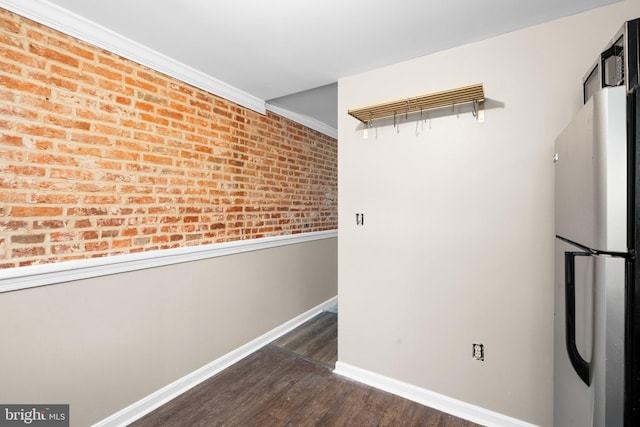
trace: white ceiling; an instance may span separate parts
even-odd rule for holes
[[[615,0],[398,0],[394,1],[336,0],[123,0],[48,0],[59,6],[190,67],[271,104],[317,120],[333,128],[337,128],[337,79],[344,77],[558,18],[619,1]],[[28,2],[45,2],[41,0],[22,0]]]

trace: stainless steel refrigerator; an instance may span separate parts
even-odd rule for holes
[[[640,426],[639,386],[640,382],[640,340],[640,276],[635,243],[640,241],[640,173],[640,141],[637,128],[638,118],[638,28],[640,20],[628,21],[603,52],[584,80],[584,105],[556,140],[555,171],[555,223],[556,231],[555,268],[554,423],[557,427],[581,426]]]

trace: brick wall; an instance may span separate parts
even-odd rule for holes
[[[204,244],[337,228],[337,141],[273,113],[260,114],[4,10],[0,9],[0,160],[0,268]]]

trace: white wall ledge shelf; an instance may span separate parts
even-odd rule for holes
[[[0,269],[0,293],[97,277],[151,268],[162,267],[175,264],[195,261],[294,244],[304,243],[337,237],[337,230],[321,231],[269,237],[212,244],[119,255],[114,255],[103,257],[5,269]]]

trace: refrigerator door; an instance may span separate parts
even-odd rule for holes
[[[571,123],[556,140],[555,190],[556,249],[554,371],[554,425],[559,426],[621,426],[623,419],[624,371],[625,260],[617,257],[627,253],[626,108],[626,95],[624,86],[600,90],[585,104]]]
[[[627,206],[626,181],[626,94],[624,86],[604,89],[597,93],[583,106],[574,119],[559,136],[556,141],[557,159],[555,169],[555,213],[556,235],[593,249],[604,251],[627,252],[626,234]]]
[[[625,259],[606,256],[576,256],[572,280],[576,284],[573,293],[574,313],[572,319],[567,319],[567,272],[565,268],[566,253],[586,254],[582,249],[556,239],[555,295],[554,384],[554,425],[573,427],[595,426],[600,427],[623,427],[624,383],[624,305]],[[575,339],[575,348],[580,357],[588,364],[587,384],[576,371],[570,360],[567,341],[568,331]]]
[[[569,358],[567,347],[567,333],[565,274],[565,252],[581,251],[577,248],[556,238],[555,261],[554,354],[554,426],[579,427],[593,426],[595,389],[586,384],[577,374]],[[595,256],[575,257],[575,316],[573,320],[575,327],[573,331],[577,350],[582,358],[589,363],[592,359],[593,339],[593,306],[594,264]],[[588,373],[589,381],[592,374]]]
[[[591,367],[594,392],[594,426],[624,426],[624,380],[625,370],[624,366],[625,348],[625,260],[621,258],[615,258],[603,256],[594,257],[595,267],[594,296],[593,345]]]
[[[634,87],[627,97],[627,110],[628,124],[627,133],[630,177],[629,178],[630,194],[630,208],[628,234],[628,240],[629,250],[637,256],[628,259],[626,275],[627,286],[626,303],[626,343],[625,378],[626,382],[625,393],[625,419],[626,425],[635,426],[640,424],[640,273],[640,259],[637,255],[637,251],[640,246],[640,204],[638,176],[640,169],[640,142],[640,87]],[[636,22],[634,30],[636,36],[633,41],[636,61],[636,77],[639,66],[640,52],[640,22]]]

